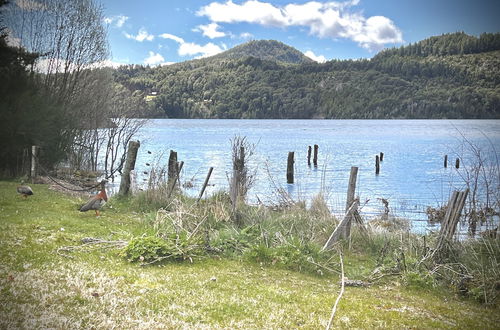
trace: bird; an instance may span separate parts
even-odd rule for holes
[[[101,187],[101,189],[99,193],[88,200],[85,204],[80,207],[80,212],[85,212],[89,210],[95,210],[96,216],[100,216],[99,209],[106,203],[108,199],[105,188],[106,180],[102,180],[100,183]]]
[[[24,185],[24,180],[23,182],[22,180],[21,185],[20,184],[17,188],[17,192],[26,199],[29,196],[34,194],[32,189],[30,186],[26,185]]]

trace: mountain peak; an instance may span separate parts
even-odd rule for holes
[[[234,47],[226,51],[215,56],[219,58],[227,58],[236,59],[248,57],[253,57],[265,60],[288,64],[301,64],[314,62],[313,60],[305,56],[303,53],[296,49],[281,42],[274,40],[253,40]]]

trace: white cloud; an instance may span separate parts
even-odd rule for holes
[[[106,24],[113,25],[118,28],[121,28],[124,24],[129,18],[129,17],[122,15],[114,15],[116,16],[106,17],[104,19],[104,23]]]
[[[240,38],[245,39],[252,39],[254,37],[251,33],[245,32],[244,32],[240,34]]]
[[[164,57],[161,54],[157,53],[152,52],[154,51],[149,51],[149,55],[146,59],[145,57],[144,61],[143,61],[145,65],[158,65],[164,62],[166,62],[165,61]]]
[[[206,36],[211,39],[218,38],[226,36],[226,33],[217,30],[220,26],[216,23],[211,23],[207,25],[200,25],[193,31],[201,31],[204,36]]]
[[[213,2],[208,5],[201,8],[197,13],[200,16],[208,16],[213,22],[230,23],[234,23],[241,22],[254,23],[263,25],[280,26],[286,25],[286,19],[281,9],[271,4],[254,0],[247,1],[241,5],[235,4],[230,0],[225,3],[221,3]]]
[[[200,45],[195,43],[190,42],[186,42],[185,40],[180,37],[168,33],[164,33],[158,36],[165,39],[170,39],[179,43],[178,54],[181,56],[193,56],[197,55],[196,58],[201,58],[215,55],[225,50],[228,47],[224,46],[222,48],[212,43],[208,43],[204,45]]]
[[[181,44],[183,44],[185,41],[181,38],[177,36],[171,34],[165,33],[162,34],[158,36],[165,39],[168,39],[173,40]]]
[[[139,42],[143,42],[144,40],[151,41],[154,39],[154,35],[150,35],[146,30],[145,28],[141,28],[136,36],[124,32],[124,34],[126,38],[135,40]]]
[[[181,56],[188,56],[199,55],[195,58],[200,58],[212,56],[222,52],[223,49],[216,45],[212,43],[208,43],[204,46],[193,43],[184,43],[179,46],[178,53]]]
[[[358,5],[359,0],[353,0],[346,2],[328,2],[324,3],[313,1],[301,4],[289,4],[279,7],[269,3],[256,0],[249,0],[241,4],[236,4],[229,0],[225,3],[213,2],[203,7],[196,14],[200,16],[206,16],[214,23],[240,23],[240,22],[285,28],[290,26],[307,27],[310,34],[323,38],[347,38],[356,42],[361,46],[371,50],[380,48],[389,43],[403,43],[402,33],[389,18],[381,16],[364,17],[361,13],[352,11],[352,7]]]
[[[326,58],[322,55],[316,55],[311,51],[309,50],[304,53],[304,55],[317,62],[322,63],[326,62]]]

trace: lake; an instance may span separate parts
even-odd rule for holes
[[[313,196],[323,193],[332,212],[339,215],[344,211],[347,188],[351,166],[359,167],[356,193],[363,206],[361,213],[367,217],[375,217],[383,211],[382,198],[389,201],[390,214],[412,219],[412,228],[416,233],[434,229],[428,224],[425,212],[427,206],[437,207],[446,203],[454,189],[465,189],[464,179],[474,162],[469,144],[464,141],[464,137],[474,145],[480,147],[490,170],[495,170],[500,149],[500,120],[224,120],[158,119],[151,120],[142,128],[137,137],[141,142],[136,167],[138,174],[138,185],[149,176],[142,172],[151,170],[145,163],[166,165],[171,148],[177,152],[179,161],[184,161],[181,183],[193,183],[192,188],[185,188],[184,193],[193,196],[197,196],[210,166],[214,169],[206,195],[222,190],[228,190],[228,178],[231,172],[231,139],[237,136],[245,136],[249,143],[255,145],[254,155],[249,158],[249,167],[256,171],[256,181],[248,195],[248,203],[256,203],[260,200],[266,204],[277,203],[277,188],[283,189],[295,200],[310,201]],[[295,151],[295,184],[286,184],[287,155],[289,151]],[[319,146],[318,167],[307,166],[307,149],[315,144]],[[385,153],[379,176],[375,174],[375,157],[381,152]],[[455,169],[455,160],[458,156],[463,161],[459,170]],[[498,193],[498,166],[493,180]],[[448,168],[443,167],[444,155],[448,155]]]

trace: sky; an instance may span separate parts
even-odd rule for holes
[[[362,0],[336,1],[262,0],[202,0],[198,1],[180,0],[101,0],[105,15],[104,22],[107,26],[111,53],[111,61],[116,64],[164,65],[214,55],[250,40],[278,40],[297,49],[318,62],[334,59],[347,59],[370,58],[382,49],[406,45],[433,36],[460,31],[477,36],[484,32],[500,32],[500,0],[417,0]]]

